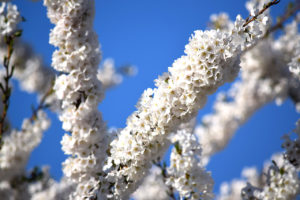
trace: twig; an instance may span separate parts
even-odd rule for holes
[[[6,71],[6,73],[4,77],[4,87],[2,83],[0,83],[0,88],[3,95],[2,97],[3,109],[0,120],[0,149],[1,147],[2,141],[2,137],[5,130],[5,126],[4,126],[7,113],[9,106],[9,102],[11,94],[11,88],[9,84],[9,82],[13,75],[14,69],[14,65],[13,65],[10,70],[10,65],[11,57],[13,52],[13,48],[14,40],[16,37],[20,37],[22,32],[23,31],[19,30],[14,33],[14,34],[7,36],[4,37],[4,40],[7,46],[7,56],[5,56],[3,61],[3,65]]]
[[[273,32],[277,31],[277,30],[282,28],[285,22],[298,11],[300,10],[300,0],[297,0],[295,5],[292,8],[288,7],[288,8],[284,14],[280,17],[278,18],[277,23],[272,26],[268,29],[267,30],[263,36],[258,39],[255,43],[247,48],[244,49],[243,54],[255,47],[258,43],[265,39]]]
[[[46,104],[45,103],[45,102],[49,96],[53,93],[53,83],[52,83],[48,90],[42,97],[37,108],[33,109],[33,112],[31,117],[30,120],[32,123],[37,117],[37,115],[38,111],[48,107],[50,105]]]
[[[286,11],[282,16],[278,18],[278,22],[274,25],[268,29],[263,37],[265,38],[271,33],[283,27],[283,24],[293,15],[298,11],[300,10],[300,1],[298,0],[296,1],[296,5],[293,6],[293,8],[288,7],[286,10]]]
[[[244,28],[246,26],[253,21],[255,21],[258,17],[259,16],[265,12],[268,8],[279,3],[281,1],[279,0],[274,0],[268,3],[263,6],[263,10],[262,8],[256,15],[251,17],[250,15],[246,20],[246,21],[243,25]]]

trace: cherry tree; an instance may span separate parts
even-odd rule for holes
[[[132,198],[137,200],[198,199],[250,199],[296,199],[300,192],[299,170],[300,162],[300,120],[291,129],[293,133],[283,135],[283,152],[276,152],[260,173],[256,168],[246,167],[241,173],[242,177],[231,182],[222,184],[219,195],[213,193],[214,181],[210,172],[206,168],[211,156],[224,149],[239,128],[259,109],[271,101],[281,104],[285,99],[292,99],[296,110],[300,113],[300,36],[298,30],[300,19],[300,0],[291,1],[284,13],[275,20],[270,15],[270,8],[283,4],[278,0],[250,0],[245,3],[250,15],[246,19],[237,14],[233,20],[225,13],[213,14],[206,30],[194,30],[182,53],[165,72],[155,80],[155,88],[148,88],[142,94],[136,105],[136,110],[127,118],[126,127],[118,129],[110,129],[106,124],[98,107],[105,95],[106,91],[121,83],[123,75],[131,75],[135,73],[135,68],[131,66],[124,67],[122,73],[116,69],[113,60],[107,59],[100,64],[102,55],[97,34],[94,30],[93,23],[95,12],[94,0],[44,0],[48,18],[55,26],[50,32],[49,43],[57,49],[53,52],[51,68],[44,65],[42,60],[30,46],[22,40],[22,31],[19,27],[24,20],[17,6],[8,1],[1,2],[0,11],[0,56],[2,64],[0,85],[2,100],[0,111],[0,197],[4,199],[31,199],[35,200],[50,199],[86,199],[95,200],[116,199],[123,200]],[[56,114],[65,132],[61,141],[62,149],[69,157],[61,164],[64,175],[60,181],[54,180],[46,167],[37,167],[27,173],[26,165],[31,153],[40,143],[44,132],[50,127],[50,119],[45,111],[46,109]],[[12,92],[12,79],[17,80],[23,90],[29,93],[37,93],[39,104],[32,111],[32,115],[23,120],[21,131],[12,127],[7,116]],[[228,91],[219,93],[213,107],[214,112],[203,117],[201,125],[196,123],[197,112],[204,107],[208,96],[215,93],[220,86],[235,81],[239,75],[240,79],[234,82]],[[171,148],[168,164],[164,160],[165,152]],[[280,35],[275,35],[279,29],[283,29]]]

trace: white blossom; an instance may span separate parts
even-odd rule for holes
[[[16,5],[9,3],[2,2],[0,8],[0,31],[1,41],[3,38],[3,36],[9,35],[16,31],[17,27],[17,26],[22,19]]]
[[[50,185],[47,188],[37,192],[31,192],[31,200],[63,200],[67,199],[69,195],[73,192],[74,188],[74,187],[73,183],[72,183],[65,178],[64,178],[59,181],[61,182],[57,182],[51,179],[48,184]]]
[[[299,71],[299,34],[297,30],[298,22],[293,22],[286,28],[284,36],[276,40],[271,38],[257,45],[257,40],[269,29],[270,21],[268,10],[246,26],[246,22],[239,14],[233,23],[225,13],[211,16],[213,29],[208,31],[196,30],[185,47],[184,55],[177,59],[167,71],[155,81],[156,88],[145,90],[137,104],[137,109],[127,120],[125,129],[109,132],[98,109],[98,104],[103,98],[105,90],[122,82],[122,74],[117,71],[112,60],[104,61],[102,68],[98,69],[101,57],[97,35],[93,30],[94,0],[43,0],[48,10],[48,17],[55,26],[50,34],[50,43],[57,47],[52,58],[52,67],[58,71],[53,89],[56,96],[51,95],[46,102],[59,107],[59,118],[62,122],[62,127],[66,132],[61,141],[63,151],[70,156],[63,164],[64,177],[59,183],[47,176],[41,181],[28,184],[21,184],[17,189],[12,183],[16,177],[25,175],[25,166],[31,151],[41,142],[42,133],[49,127],[49,121],[44,112],[40,111],[35,121],[25,120],[21,131],[13,130],[8,134],[3,136],[4,145],[0,150],[0,196],[5,199],[62,200],[68,198],[78,200],[84,199],[123,200],[129,199],[132,192],[135,199],[168,199],[168,186],[177,191],[181,199],[212,199],[213,182],[210,172],[206,172],[203,163],[207,161],[212,154],[224,148],[238,127],[243,123],[260,107],[273,100],[280,104],[291,92],[295,92],[300,104],[300,93],[296,91],[300,86]],[[299,155],[299,138],[294,141],[285,135],[283,147],[287,149],[284,160],[278,161],[266,171],[267,179],[262,178],[253,167],[242,172],[243,179],[223,184],[219,199],[241,199],[241,190],[244,199],[293,199],[299,190]],[[15,78],[19,80],[22,89],[29,92],[37,92],[42,96],[50,89],[56,72],[45,67],[40,57],[26,50],[27,46],[17,42],[11,62],[16,65]],[[216,112],[205,117],[202,124],[195,132],[199,139],[193,134],[195,119],[199,109],[204,107],[208,95],[212,94],[225,83],[233,81],[237,77],[241,63],[242,68],[241,81],[236,82],[228,94],[220,94],[214,108]],[[21,18],[15,5],[2,3],[0,7],[0,35],[4,36],[15,32]],[[166,177],[162,176],[156,167],[149,172],[153,162],[161,159],[171,142],[174,142]],[[257,15],[260,8],[270,1],[264,0],[249,0],[246,6],[252,16]],[[0,46],[0,57],[6,51]],[[132,68],[126,68],[128,74],[132,73]],[[299,135],[299,127],[294,131]],[[199,142],[204,147],[202,152]]]
[[[221,12],[223,13],[215,14],[211,15],[210,18],[210,27],[213,29],[219,29],[223,31],[227,31],[232,30],[234,25],[232,21],[230,19],[227,13]]]
[[[102,85],[103,88],[106,89],[112,87],[121,83],[123,79],[122,75],[116,72],[116,69],[114,65],[114,61],[111,59],[105,59],[102,66],[98,71],[98,75],[97,76],[100,81],[101,81]]]
[[[204,31],[196,31],[185,49],[185,55],[175,61],[169,69],[169,72],[164,74],[156,80],[157,89],[149,89],[144,92],[138,104],[138,110],[131,115],[127,121],[127,127],[123,129],[116,139],[111,144],[110,156],[107,167],[109,171],[107,179],[110,184],[114,185],[111,197],[118,199],[126,199],[129,195],[135,189],[150,167],[150,161],[155,159],[161,155],[161,150],[165,148],[166,138],[180,123],[188,121],[196,115],[198,110],[203,107],[206,101],[207,95],[215,92],[218,87],[226,82],[232,81],[236,76],[239,69],[239,56],[240,50],[250,45],[255,37],[249,38],[245,32],[243,25],[245,21],[238,15],[233,30],[230,34],[222,32],[218,30]]]
[[[284,59],[287,63],[291,61],[294,56],[294,53],[296,53],[298,48],[299,48],[300,39],[300,35],[298,29],[299,21],[295,20],[288,24],[284,27],[284,34],[281,35],[276,41],[274,45],[274,48],[280,50]]]
[[[9,200],[15,200],[17,196],[17,193],[15,189],[11,187],[10,183],[8,182],[10,181],[1,181],[0,184],[0,192],[1,198]]]
[[[116,68],[115,64],[113,59],[109,58],[107,59],[105,59],[98,70],[97,78],[101,81],[103,90],[106,90],[111,88],[122,83],[124,75],[125,76],[134,76],[137,74],[137,70],[135,66],[130,65],[126,65],[119,68]]]
[[[101,89],[101,83],[97,78],[97,70],[100,59],[99,43],[96,34],[93,30],[94,4],[94,0],[88,0],[68,1],[64,0],[60,1],[53,1],[45,0],[44,3],[48,9],[48,16],[52,22],[56,25],[50,34],[50,43],[58,48],[53,54],[52,65],[56,70],[66,73],[59,76],[55,82],[54,89],[58,99],[62,100],[62,112],[59,117],[63,124],[63,130],[71,132],[71,135],[65,134],[61,142],[62,148],[66,154],[72,155],[63,164],[63,173],[77,185],[76,191],[69,197],[72,199],[79,199],[95,197],[99,183],[98,175],[102,172],[101,167],[106,156],[107,144],[106,126],[102,119],[101,113],[97,111],[98,103],[103,97],[103,92]]]
[[[44,132],[49,128],[50,122],[46,115],[42,110],[37,113],[37,117],[35,121],[31,123],[30,119],[24,119],[21,130],[13,130],[7,135],[3,136],[3,145],[0,151],[0,170],[1,180],[10,180],[16,176],[23,174],[29,157],[34,148],[39,144],[42,138]]]
[[[285,150],[284,156],[285,158],[286,159],[299,170],[300,170],[300,120],[298,120],[296,124],[297,126],[295,130],[294,131],[297,135],[298,136],[294,139],[291,138],[289,134],[285,134],[283,137],[284,141],[282,145],[282,146]]]
[[[247,167],[243,169],[241,174],[243,178],[239,179],[234,179],[230,182],[223,182],[220,187],[220,193],[217,197],[216,199],[219,200],[241,200],[241,191],[247,184],[247,182],[252,184],[253,185],[258,186],[260,183],[260,177],[258,172],[256,168],[254,167]]]
[[[264,40],[242,55],[241,61],[241,80],[235,83],[228,92],[219,94],[216,102],[214,105],[214,113],[205,115],[202,120],[202,124],[196,127],[195,133],[199,138],[200,142],[203,147],[203,161],[207,163],[211,155],[223,149],[230,140],[238,128],[252,116],[254,112],[267,103],[274,100],[277,104],[281,104],[286,97],[294,98],[295,104],[299,106],[300,95],[299,90],[300,83],[287,69],[288,64],[292,58],[291,56],[300,42],[300,36],[297,27],[297,20],[294,20],[292,23],[288,24],[283,35],[277,39],[269,38]],[[253,16],[257,10],[261,9],[264,4],[268,3],[268,1],[262,0],[252,0],[247,2],[246,7]],[[261,26],[260,30],[265,33],[270,24],[266,23],[265,26]],[[267,10],[264,17],[270,16]],[[226,20],[224,27],[226,23],[230,25],[230,21]],[[220,30],[226,31],[228,29],[225,28]]]
[[[279,104],[286,98],[289,86],[289,75],[284,75],[286,72],[286,63],[283,62],[279,51],[272,49],[272,41],[266,41],[256,46],[250,51],[243,55],[241,65],[241,80],[235,83],[228,92],[219,94],[217,100],[214,105],[214,113],[205,115],[202,119],[202,124],[196,127],[195,133],[199,138],[200,143],[203,147],[203,154],[205,162],[208,162],[209,157],[213,154],[223,149],[230,140],[238,128],[252,116],[254,112],[270,101],[276,100]]]
[[[298,177],[298,172],[296,168],[292,165],[285,159],[281,153],[279,154],[275,154],[272,158],[273,164],[265,164],[264,170],[267,176],[266,181],[264,185],[261,189],[258,187],[253,187],[250,183],[244,188],[242,190],[242,196],[243,200],[253,199],[264,200],[275,200],[273,199],[284,200],[294,199],[299,192],[300,185],[300,181]]]
[[[171,152],[170,159],[170,165],[167,169],[168,174],[168,178],[165,184],[169,185],[178,191],[181,199],[190,199],[194,200],[201,199],[212,199],[213,195],[212,190],[214,182],[209,172],[206,172],[204,167],[202,166],[200,157],[201,155],[201,148],[196,138],[193,134],[186,132],[183,128],[183,130],[177,132],[175,136],[172,139],[175,145]]]
[[[152,199],[161,200],[168,200],[169,198],[167,191],[168,189],[165,184],[163,178],[161,174],[161,170],[157,167],[153,166],[150,171],[146,178],[144,179],[143,183],[132,195],[132,197],[136,200],[154,200]]]

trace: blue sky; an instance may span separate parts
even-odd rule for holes
[[[98,108],[103,112],[103,116],[108,125],[121,128],[125,126],[126,119],[135,109],[135,105],[143,90],[154,87],[153,80],[166,71],[175,59],[181,56],[190,36],[194,30],[206,28],[210,15],[214,13],[227,12],[232,19],[239,13],[245,18],[249,15],[244,7],[245,1],[231,0],[213,0],[209,1],[197,0],[143,0],[96,0],[95,30],[98,34],[104,58],[113,58],[117,66],[132,64],[138,67],[138,74],[134,77],[126,78],[121,85],[107,92],[104,100]],[[240,128],[226,150],[214,156],[208,167],[215,181],[217,190],[221,182],[240,177],[240,173],[244,166],[256,166],[260,168],[265,160],[269,158],[273,153],[281,150],[281,136],[292,130],[299,115],[295,112],[292,102],[288,99],[282,106],[278,107],[272,103],[259,110],[245,125]],[[43,57],[45,63],[50,66],[52,53],[55,48],[48,44],[50,30],[52,26],[46,16],[46,10],[41,1],[35,2],[27,0],[15,0],[22,14],[26,19],[22,26],[24,30],[23,39],[31,43],[35,51]],[[64,133],[55,114],[50,114],[53,126],[46,132],[41,145],[33,152],[28,165],[28,169],[34,166],[51,165],[51,174],[58,180],[61,176],[61,162],[66,158],[61,149],[60,141]],[[14,126],[19,127],[24,117],[30,116],[30,105],[36,103],[36,96],[20,92],[16,82],[9,112],[9,116]],[[200,111],[198,119],[200,120],[202,115],[210,112],[216,95],[212,95],[204,109]],[[286,2],[282,1],[272,12],[276,17],[282,12]],[[219,90],[226,90],[230,86],[227,84]]]

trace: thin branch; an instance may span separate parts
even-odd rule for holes
[[[247,25],[253,21],[254,21],[262,14],[270,7],[279,3],[281,1],[279,0],[274,0],[268,3],[263,6],[263,10],[262,8],[255,16],[249,16],[246,20],[246,21],[243,25],[243,27],[247,26]]]
[[[53,81],[47,92],[43,95],[40,101],[38,106],[34,109],[33,110],[32,117],[31,115],[30,121],[32,122],[36,120],[38,111],[44,109],[48,107],[49,105],[45,103],[48,97],[54,92],[53,87],[54,81]]]
[[[288,7],[286,10],[286,12],[280,17],[278,19],[276,24],[272,26],[268,29],[263,37],[264,38],[268,37],[269,34],[283,27],[283,25],[289,18],[295,14],[296,14],[296,12],[300,10],[300,1],[298,0],[297,0],[295,5],[289,6]]]
[[[252,45],[247,48],[244,49],[243,54],[255,47],[258,43],[267,38],[272,33],[284,27],[284,23],[291,17],[297,13],[300,9],[300,0],[296,0],[296,4],[291,7],[291,6],[288,7],[285,12],[282,16],[278,17],[277,23],[270,27],[262,37],[257,40],[255,44]]]
[[[5,44],[7,45],[7,54],[8,55],[4,56],[3,65],[4,67],[6,72],[4,78],[4,86],[2,83],[0,87],[3,95],[2,97],[3,109],[1,114],[0,123],[0,149],[1,147],[2,141],[2,137],[5,130],[5,121],[7,114],[9,106],[9,102],[11,94],[11,88],[9,84],[11,78],[12,78],[14,70],[14,65],[10,67],[10,63],[13,52],[13,49],[14,39],[21,36],[22,32],[23,31],[19,30],[14,33],[14,34],[7,36],[4,37]]]

